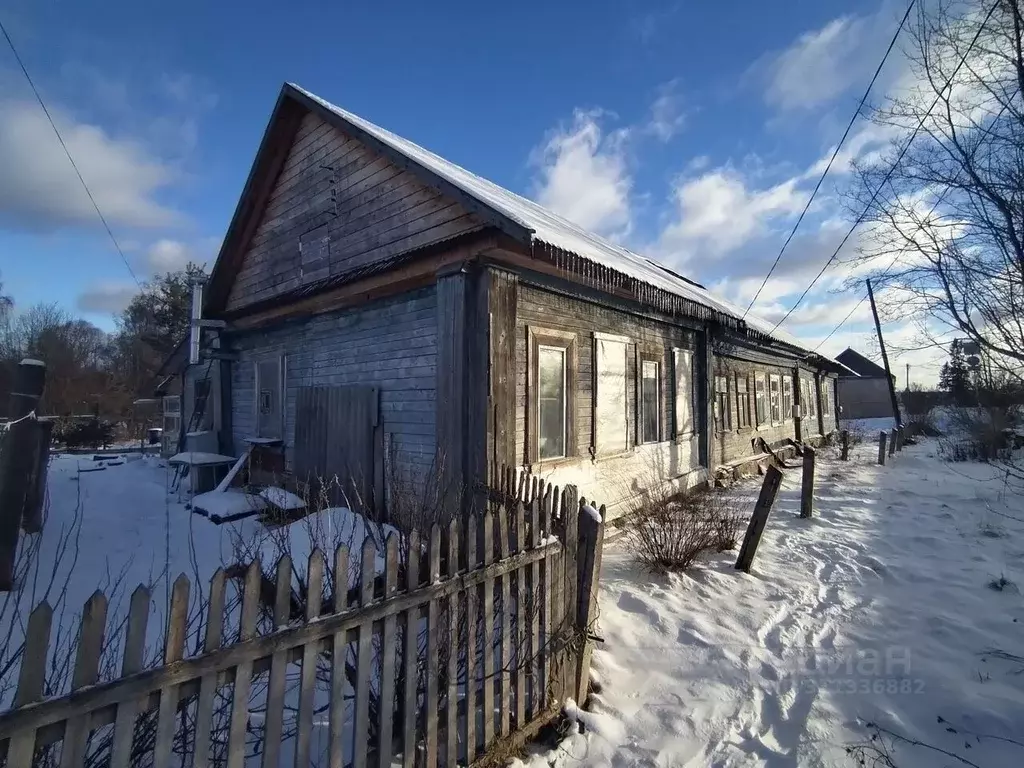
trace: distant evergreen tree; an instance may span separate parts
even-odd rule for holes
[[[962,342],[958,339],[953,341],[950,350],[950,358],[941,368],[939,379],[939,388],[952,394],[954,401],[958,404],[966,403],[972,390],[971,375],[962,346]]]

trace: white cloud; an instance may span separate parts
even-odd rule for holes
[[[683,129],[686,121],[686,114],[683,108],[682,98],[678,92],[678,81],[674,80],[661,86],[658,90],[658,96],[652,104],[646,130],[664,142],[668,142]]]
[[[106,314],[117,314],[124,310],[139,290],[135,284],[109,282],[97,284],[78,295],[77,304],[79,311]]]
[[[96,213],[45,117],[36,103],[7,101],[0,104],[0,218],[7,226],[28,229],[53,229],[70,226],[98,225]],[[50,108],[67,145],[103,214],[111,224],[134,227],[155,227],[169,225],[178,220],[178,214],[158,199],[159,193],[176,179],[173,169],[135,142],[110,136],[102,128],[76,121],[58,109]]]
[[[196,242],[189,243],[179,240],[164,238],[156,241],[147,248],[144,254],[144,267],[153,274],[160,274],[182,270],[189,262],[204,266],[209,265],[215,256],[220,242],[217,238],[209,238]]]
[[[755,78],[766,73],[767,77],[764,99],[769,105],[785,110],[804,110],[824,105],[855,86],[859,89],[866,86],[905,10],[905,3],[883,0],[876,11],[860,16],[845,15],[834,19],[817,29],[803,33],[785,50],[761,59],[752,68]],[[892,82],[902,77],[906,70],[906,62],[897,47],[891,54],[872,93],[879,94],[886,92]]]
[[[627,164],[625,146],[628,130],[619,130],[605,136],[598,121],[602,116],[601,112],[576,110],[572,125],[558,129],[550,134],[543,145],[533,152],[532,162],[539,170],[536,192],[537,201],[582,227],[607,236],[625,236],[631,226],[630,196],[632,181]]]
[[[848,65],[860,46],[863,21],[849,17],[841,17],[833,20],[820,29],[804,33],[788,48],[778,55],[770,67],[771,78],[765,96],[768,103],[786,109],[814,107],[832,99],[849,87],[859,72]]]
[[[735,250],[756,237],[762,235],[773,220],[787,217],[799,211],[805,203],[805,197],[797,187],[798,179],[789,179],[781,183],[761,189],[752,189],[740,173],[729,167],[721,167],[696,177],[680,177],[676,182],[672,193],[674,208],[672,221],[663,230],[655,247],[656,251],[676,261],[684,261],[696,255],[720,256]]]

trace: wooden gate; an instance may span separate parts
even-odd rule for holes
[[[298,388],[296,408],[294,471],[297,481],[304,484],[310,494],[324,494],[331,505],[346,506],[363,513],[376,513],[383,502],[383,437],[379,414],[379,388],[364,386],[313,386]]]

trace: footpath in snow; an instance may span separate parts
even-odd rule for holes
[[[622,539],[606,547],[602,572],[595,674],[603,690],[592,698],[592,712],[579,713],[586,733],[568,738],[555,751],[529,759],[530,764],[642,766],[856,766],[846,747],[870,741],[869,723],[958,754],[983,767],[1024,765],[1024,747],[969,733],[1024,740],[1024,661],[1007,660],[1002,654],[1024,655],[1024,497],[1006,486],[996,469],[982,464],[948,464],[936,457],[937,443],[930,441],[907,448],[884,467],[874,465],[875,446],[861,445],[847,464],[822,451],[818,461],[815,518],[799,520],[800,469],[788,470],[750,575],[734,570],[736,551],[710,556],[687,574],[662,576],[639,570]],[[965,764],[927,748],[897,744],[889,766],[932,766]],[[752,509],[759,483],[753,479],[730,492],[746,510]]]

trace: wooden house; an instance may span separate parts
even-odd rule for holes
[[[890,385],[895,386],[895,377],[887,374],[884,368],[851,348],[847,348],[835,358],[844,366],[838,380],[838,395],[842,418],[850,420],[884,418],[894,418]]]
[[[296,479],[338,473],[359,477],[359,490],[380,504],[394,475],[453,488],[480,488],[505,466],[526,468],[557,483],[571,482],[615,511],[655,482],[689,486],[707,478],[709,470],[762,455],[763,443],[782,449],[794,441],[817,443],[836,428],[835,365],[788,334],[724,301],[672,269],[596,236],[551,212],[290,83],[282,89],[207,286],[203,319],[225,322],[214,353],[223,385],[213,389],[223,452],[240,452],[251,437],[278,441],[285,465]]]

